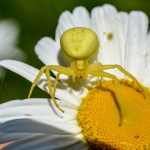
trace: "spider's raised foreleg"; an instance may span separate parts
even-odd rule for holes
[[[142,88],[142,87],[135,77],[128,72],[124,69],[123,70],[122,66],[115,64],[117,65],[102,65],[102,64],[98,62],[99,63],[95,63],[89,66],[89,70],[90,72],[95,71],[101,71],[109,69],[113,69],[117,68],[119,70],[134,81],[135,81],[140,88],[143,94],[144,98],[146,98],[145,94]]]
[[[120,111],[121,120],[120,121],[120,126],[122,123],[122,121],[126,121],[122,119],[124,119],[123,116],[123,109],[122,111],[123,105],[122,97],[119,86],[119,81],[116,76],[113,75],[109,73],[97,70],[98,71],[88,71],[89,74],[95,76],[102,77],[106,77],[114,79],[116,88],[117,90],[118,95],[119,99],[118,103]]]
[[[122,66],[115,64],[117,65],[113,65],[112,68],[116,68],[126,75],[134,81],[135,81],[140,88],[143,94],[144,98],[146,98],[146,96],[144,92],[142,87],[135,77],[128,72],[124,69],[123,70]]]

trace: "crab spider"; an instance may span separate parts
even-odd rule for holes
[[[77,28],[72,28],[64,32],[62,36],[60,41],[61,47],[61,52],[65,59],[71,63],[70,67],[67,68],[62,66],[51,65],[42,67],[31,87],[28,98],[30,98],[32,92],[34,87],[35,87],[41,76],[44,72],[45,72],[47,79],[48,84],[49,92],[57,108],[63,112],[65,112],[63,110],[59,108],[54,97],[57,83],[58,83],[59,75],[62,74],[70,76],[72,76],[73,82],[75,82],[75,77],[82,78],[84,78],[85,81],[89,74],[90,75],[101,77],[106,77],[114,79],[116,88],[117,89],[118,97],[119,101],[118,102],[120,109],[121,116],[123,116],[122,108],[123,104],[123,102],[119,86],[119,82],[116,76],[113,75],[104,71],[104,70],[117,68],[119,70],[130,78],[137,83],[143,93],[144,97],[145,97],[144,91],[143,90],[141,86],[134,76],[133,76],[119,65],[103,65],[99,62],[89,65],[89,61],[96,55],[99,49],[99,41],[97,36],[95,32],[90,29],[82,27],[75,27]],[[54,87],[54,91],[52,91],[52,86],[50,78],[50,71],[48,70],[53,70],[58,72],[58,73],[55,80]]]

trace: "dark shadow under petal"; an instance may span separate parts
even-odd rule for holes
[[[75,135],[53,135],[40,133],[38,134],[34,134],[34,135],[23,138],[9,145],[2,149],[3,150],[50,150],[61,149],[66,148],[79,142],[79,139],[75,137],[77,136]]]
[[[54,134],[63,135],[71,135],[78,134],[78,132],[71,131],[71,129],[69,133],[69,126],[71,127],[72,125],[63,123],[61,126],[63,126],[65,124],[65,126],[68,125],[68,131],[60,129],[55,126],[50,125],[42,123],[29,119],[15,119],[17,120],[12,120],[4,123],[0,125],[0,144],[23,138],[39,133],[42,133],[50,135],[56,135]]]

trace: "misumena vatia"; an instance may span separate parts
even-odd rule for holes
[[[65,112],[63,110],[59,108],[54,97],[56,89],[56,85],[57,85],[60,74],[69,75],[67,76],[72,76],[73,82],[75,82],[75,77],[82,78],[84,78],[85,81],[89,74],[90,75],[101,77],[106,77],[114,79],[116,88],[117,90],[119,101],[118,101],[120,108],[121,116],[124,116],[121,114],[123,114],[121,109],[123,105],[122,97],[121,94],[119,86],[119,82],[116,76],[113,75],[106,72],[104,72],[104,70],[117,68],[118,69],[138,84],[145,97],[145,95],[141,86],[134,76],[133,76],[119,65],[103,65],[99,62],[89,65],[89,61],[96,55],[99,49],[99,41],[97,36],[95,32],[90,29],[82,27],[75,27],[77,28],[72,28],[64,32],[62,36],[60,41],[61,47],[61,52],[65,59],[71,63],[71,66],[67,68],[62,66],[58,66],[52,65],[42,67],[40,71],[32,85],[29,93],[28,98],[30,98],[32,92],[34,87],[35,87],[41,76],[44,72],[45,72],[47,79],[49,89],[49,93],[51,96],[57,108],[63,112]],[[52,91],[52,86],[50,78],[50,74],[49,70],[53,70],[58,72],[54,85],[54,91]]]

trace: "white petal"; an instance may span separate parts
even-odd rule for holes
[[[142,75],[142,79],[140,83],[146,87],[150,89],[150,62],[144,70],[143,74]]]
[[[76,143],[81,142],[82,142],[81,135],[74,135],[70,136],[66,135],[55,135],[51,136],[48,134],[37,134],[19,140],[15,142],[4,148],[4,150],[10,150],[8,149],[15,150],[25,150],[29,149],[29,150],[33,149],[40,150],[48,150],[46,149],[52,150],[56,150],[65,148],[70,146]]]
[[[79,27],[84,27],[91,28],[91,23],[89,14],[85,7],[79,6],[80,7],[76,7],[73,11],[73,15],[76,19],[78,23]]]
[[[18,119],[14,120],[8,121],[0,125],[0,133],[5,134],[21,133],[34,133],[32,134],[39,133],[56,134],[67,135],[74,134],[78,134],[82,129],[78,126],[79,125],[74,123],[72,124],[68,122],[60,123],[52,121],[46,121],[29,119]],[[0,140],[2,140],[1,137]]]
[[[116,29],[117,28],[118,43],[120,51],[120,64],[124,69],[125,65],[125,52],[126,44],[128,29],[128,14],[125,12],[119,12],[117,15],[117,21],[118,21],[117,25]]]
[[[143,54],[145,58],[145,62],[146,66],[150,63],[150,31],[147,38],[147,40],[145,40],[145,53]]]
[[[62,13],[59,18],[59,22],[57,28],[56,27],[56,32],[55,36],[57,44],[60,45],[60,40],[61,36],[67,29],[75,27],[78,27],[78,23],[76,19],[72,15],[69,11],[66,11]]]
[[[56,43],[55,41],[48,37],[45,37],[43,38],[39,41],[35,47],[35,52],[38,56],[41,61],[46,65],[59,65],[68,66],[70,65],[68,61],[67,63],[67,60],[63,57],[61,53],[60,48]]]
[[[93,9],[91,13],[92,19],[92,28],[97,34],[99,38],[100,42],[100,47],[99,52],[97,56],[98,57],[98,61],[102,63],[103,64],[118,64],[124,67],[124,60],[125,46],[127,30],[127,14],[123,12],[119,13],[117,13],[117,11],[115,7],[111,5],[105,4],[105,5],[101,7],[97,7]],[[124,75],[115,69],[116,70],[112,70],[106,71],[113,74],[120,78],[122,78],[125,76]],[[112,38],[109,38],[109,35],[112,35]]]
[[[146,82],[144,81],[149,80],[145,77],[148,77],[149,79],[148,75],[149,77],[149,74],[147,68],[149,68],[150,58],[150,31],[146,39],[145,40],[144,42],[143,40],[142,47],[142,55],[141,53],[142,57],[142,60],[138,60],[141,62],[139,62],[141,66],[141,72],[139,69],[138,81],[143,84],[143,81]],[[149,84],[147,83],[145,84],[144,82],[144,85],[147,85],[149,88]],[[144,74],[147,72],[148,74]]]
[[[147,39],[148,23],[148,19],[146,15],[142,12],[138,11],[132,11],[129,16],[128,34],[126,46],[126,52],[125,69],[131,73],[133,75],[139,80],[142,72],[143,67],[145,67],[145,58],[141,55],[144,55],[145,51],[144,44],[145,46],[145,40]]]
[[[72,18],[72,14],[68,11],[66,11],[62,13],[59,18],[59,23],[63,23],[70,26],[70,25],[75,27],[78,26],[78,22],[76,20],[75,21],[73,16]]]
[[[72,120],[76,118],[76,113],[77,115],[78,110],[74,109],[72,105],[66,104],[65,102],[58,100],[56,100],[59,107],[65,111],[63,114],[60,110],[58,110],[54,103],[52,99],[37,99],[37,98],[35,99],[16,100],[15,100],[1,104],[0,107],[0,123],[15,119],[27,118],[36,120],[51,121],[62,122]]]
[[[2,60],[4,61],[0,61],[0,65],[22,76],[31,82],[33,82],[34,81],[36,77],[39,72],[39,70],[35,68],[24,63],[18,61],[8,60]],[[77,98],[77,97],[70,93],[69,92],[60,82],[58,82],[55,96],[60,99],[64,102],[72,104],[76,106],[76,107],[80,106],[81,100],[82,99]],[[48,92],[48,88],[45,74],[43,74],[40,79],[37,85],[38,86],[42,89],[46,91],[47,92]],[[54,84],[54,79],[55,78],[51,77],[52,84]]]

